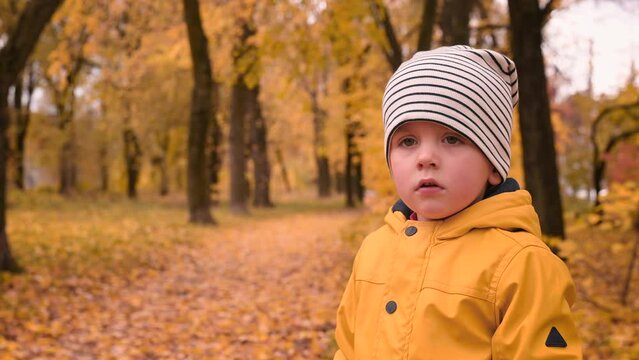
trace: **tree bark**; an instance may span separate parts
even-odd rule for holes
[[[24,190],[22,168],[21,170],[22,157],[18,148],[18,135],[20,132],[20,125],[22,122],[25,115],[25,111],[22,103],[24,83],[24,77],[22,72],[17,75],[15,83],[13,87],[14,91],[13,97],[14,103],[13,105],[15,117],[15,126],[16,130],[15,139],[16,141],[13,149],[9,149],[9,156],[13,161],[13,165],[15,169],[15,184],[17,189]]]
[[[426,51],[431,49],[432,43],[432,39],[436,20],[437,16],[437,0],[424,0],[421,22],[420,30],[418,39],[417,50],[420,51]]]
[[[316,155],[316,165],[318,173],[318,196],[321,198],[325,198],[331,196],[331,177],[328,157],[325,155]]]
[[[58,127],[66,138],[60,149],[59,176],[59,193],[66,196],[73,194],[76,189],[77,170],[76,161],[76,157],[75,126],[73,122],[74,114],[75,97],[74,93],[75,81],[79,72],[81,67],[80,60],[77,60],[76,66],[73,67],[74,70],[67,76],[67,84],[62,91],[58,91],[51,78],[45,77],[51,86],[54,95],[56,108],[58,113],[59,120]]]
[[[23,93],[23,81],[22,76],[18,76],[15,87],[14,102],[17,116],[16,121],[15,147],[13,155],[15,170],[15,183],[17,188],[21,190],[25,189],[24,180],[24,172],[25,146],[31,115],[30,109],[33,97],[33,93],[35,88],[35,81],[34,66],[32,63],[28,68],[26,90],[27,97],[26,102],[23,107],[22,101]]]
[[[76,148],[75,129],[74,124],[70,123],[66,132],[66,138],[60,150],[59,175],[59,193],[66,196],[73,194],[75,192],[77,183]]]
[[[386,43],[382,44],[382,48],[388,64],[393,72],[397,70],[403,61],[403,57],[400,44],[391,21],[389,12],[386,6],[384,5],[383,0],[369,0],[370,7],[372,16],[378,27],[379,27],[384,31]]]
[[[356,146],[355,142],[357,123],[351,119],[351,104],[348,99],[345,104],[345,114],[346,122],[344,130],[345,142],[345,147],[344,180],[345,204],[347,208],[351,208],[355,207],[355,188],[353,179],[354,175],[353,157],[355,156],[356,150]],[[341,89],[344,94],[348,94],[351,88],[352,78],[347,78],[343,80]]]
[[[222,158],[220,152],[222,141],[222,132],[219,125],[216,113],[213,113],[214,119],[211,124],[208,140],[208,164],[209,168],[208,172],[209,176],[209,187],[211,190],[211,205],[216,205],[220,202],[219,195],[219,182],[220,178],[219,175],[222,165]],[[219,104],[219,92],[215,90],[214,104]],[[215,105],[214,109],[218,109],[218,105]],[[217,89],[218,86],[215,82],[214,85]]]
[[[60,5],[63,0],[32,0],[26,4],[24,9],[19,16],[17,24],[11,33],[6,37],[4,46],[0,51],[0,271],[17,270],[18,266],[12,256],[6,231],[6,181],[7,159],[9,148],[7,131],[10,121],[9,105],[7,99],[9,87],[14,84],[17,76],[23,69],[29,56],[32,52],[44,28]]]
[[[156,161],[159,172],[159,192],[160,196],[164,196],[168,195],[169,191],[169,182],[168,163],[167,159],[169,150],[169,133],[165,133],[160,136],[159,143],[159,147],[161,152],[159,156]]]
[[[288,171],[283,156],[281,149],[278,147],[275,149],[275,153],[276,159],[280,167],[280,171],[282,179],[284,184],[285,190],[288,194],[289,193],[293,190],[292,189],[288,175]]]
[[[59,119],[58,127],[63,133],[68,131],[66,141],[60,150],[60,159],[59,192],[64,195],[72,194],[76,190],[77,168],[75,156],[75,136],[73,125],[76,98],[75,91],[76,85],[82,70],[87,62],[83,54],[84,46],[90,38],[90,34],[86,26],[82,26],[73,39],[68,40],[68,44],[75,50],[68,53],[70,62],[68,69],[65,66],[64,79],[56,79],[50,76],[45,72],[43,76],[44,80],[48,83],[51,89]],[[54,27],[58,33],[60,28]]]
[[[315,157],[315,162],[317,169],[317,195],[321,198],[325,198],[331,196],[331,174],[329,165],[328,156],[321,154],[316,154]]]
[[[363,203],[364,198],[365,190],[363,183],[363,154],[358,149],[353,159],[354,173],[354,177],[353,175],[355,193],[359,202]]]
[[[134,131],[130,127],[126,127],[123,131],[124,150],[127,178],[127,197],[134,200],[137,196],[137,187],[141,166],[142,149],[141,149],[138,138]]]
[[[522,142],[526,185],[532,196],[534,205],[539,214],[543,234],[564,238],[564,227],[553,131],[551,122],[549,101],[542,49],[542,13],[537,0],[509,0],[509,10],[511,22],[511,44],[514,60],[518,67],[520,100],[519,104],[520,128]]]
[[[346,145],[346,157],[344,171],[344,175],[345,179],[344,186],[345,195],[346,207],[351,208],[355,206],[353,186],[352,175],[353,166],[352,165],[352,154],[353,140],[354,136],[347,130],[345,133]]]
[[[329,164],[329,160],[327,154],[327,148],[325,134],[326,112],[321,108],[319,104],[317,91],[310,91],[311,108],[313,116],[314,140],[314,152],[317,176],[318,197],[323,198],[330,196],[331,190],[331,184]]]
[[[481,1],[477,1],[477,7],[481,21],[487,25],[475,28],[475,46],[478,48],[488,48],[497,49],[501,47],[498,42],[498,38],[495,32],[498,29],[503,28],[507,28],[507,26],[496,24],[488,24],[490,13],[488,9],[486,8],[485,3]],[[491,39],[489,43],[485,40],[487,38]]]
[[[214,112],[213,105],[214,91],[211,65],[208,50],[208,42],[202,26],[198,0],[183,0],[185,22],[187,27],[193,69],[194,85],[192,93],[192,98],[188,140],[188,163],[187,168],[188,174],[187,189],[189,208],[189,222],[211,224],[215,223],[210,211],[210,199],[206,155],[206,144],[207,130],[210,123],[215,120],[213,116]]]
[[[246,177],[247,165],[245,130],[246,126],[246,106],[249,90],[242,78],[237,80],[232,89],[231,109],[230,113],[229,136],[229,153],[230,179],[230,207],[232,212],[242,214],[248,213],[248,181]]]
[[[339,170],[335,172],[335,191],[339,194],[341,194],[345,192],[345,177],[344,173]]]
[[[247,85],[245,77],[248,70],[242,69],[238,74],[232,92],[229,132],[229,161],[231,182],[230,187],[230,208],[233,213],[242,214],[248,213],[249,188],[246,171],[247,171],[247,157],[248,149],[246,135],[247,117],[252,115],[247,106],[251,100],[250,90]],[[242,35],[235,51],[235,62],[239,62],[244,54],[255,49],[252,45],[247,44],[247,40],[255,34],[255,30],[247,24],[243,22],[242,26],[243,30]]]
[[[159,166],[160,178],[159,194],[163,197],[168,195],[169,193],[169,180],[168,167],[166,159],[166,157],[163,157],[161,161]]]
[[[439,23],[442,31],[442,45],[468,45],[470,36],[470,26],[469,28],[470,15],[472,8],[473,0],[445,0],[443,4],[442,10]]]
[[[262,113],[259,101],[259,96],[260,86],[256,85],[250,92],[252,107],[251,135],[252,141],[252,152],[255,188],[254,195],[254,205],[257,207],[273,207],[270,195],[270,163],[268,159],[268,153],[267,130],[266,123]]]
[[[344,172],[345,179],[344,179],[346,202],[346,207],[352,208],[356,205],[356,199],[363,199],[363,188],[362,183],[363,173],[360,167],[362,160],[362,154],[355,140],[364,135],[362,126],[360,122],[352,117],[353,105],[349,99],[345,104],[345,114],[346,122],[344,131],[346,143],[346,158]],[[341,90],[345,95],[352,91],[353,82],[362,80],[357,78],[356,74],[343,80]],[[357,58],[359,67],[364,63],[366,54],[369,48],[367,48]]]
[[[358,155],[357,146],[355,142],[357,124],[353,122],[349,122],[346,127],[345,133],[346,145],[346,158],[344,171],[345,183],[344,181],[345,189],[345,193],[346,207],[351,208],[356,206],[356,197],[358,197],[358,191],[357,168],[355,159]]]
[[[101,143],[100,146],[98,155],[99,155],[100,180],[100,191],[104,193],[108,192],[109,188],[109,171],[108,160],[109,162],[108,155],[108,147],[106,143]]]
[[[63,90],[59,91],[51,78],[45,75],[45,80],[50,84],[55,100],[55,105],[59,119],[58,126],[65,139],[60,149],[59,178],[59,193],[65,195],[69,195],[76,191],[76,174],[77,168],[75,162],[75,131],[73,122],[74,114],[75,96],[74,94],[75,82],[82,66],[81,64],[82,60],[78,59],[70,74],[67,77],[66,85]]]

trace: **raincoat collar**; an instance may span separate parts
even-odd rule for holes
[[[453,239],[464,235],[474,229],[491,228],[497,228],[509,231],[524,231],[541,238],[541,231],[537,214],[533,208],[530,194],[524,190],[519,190],[519,186],[515,180],[509,178],[503,183],[495,187],[488,189],[484,199],[454,215],[443,220],[428,222],[433,223],[437,239]],[[389,210],[385,218],[386,223],[396,232],[400,233],[409,223],[418,226],[425,222],[410,220],[410,215],[414,212],[400,200]]]

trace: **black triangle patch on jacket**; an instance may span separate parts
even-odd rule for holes
[[[546,340],[545,345],[548,347],[560,347],[562,348],[567,347],[567,343],[557,329],[553,326],[550,331]]]

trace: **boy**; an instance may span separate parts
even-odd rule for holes
[[[338,310],[336,336],[339,348],[334,359],[581,359],[581,344],[569,309],[575,299],[575,289],[566,266],[541,240],[540,226],[528,192],[521,190],[515,180],[507,178],[510,162],[510,142],[513,108],[518,100],[516,68],[512,61],[499,53],[462,46],[454,46],[418,53],[400,67],[387,84],[383,100],[386,157],[400,200],[387,213],[384,225],[365,239],[354,261],[353,270]]]

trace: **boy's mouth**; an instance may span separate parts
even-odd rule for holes
[[[422,179],[418,184],[418,185],[415,190],[425,189],[434,188],[442,188],[442,186],[437,183],[434,179]]]

